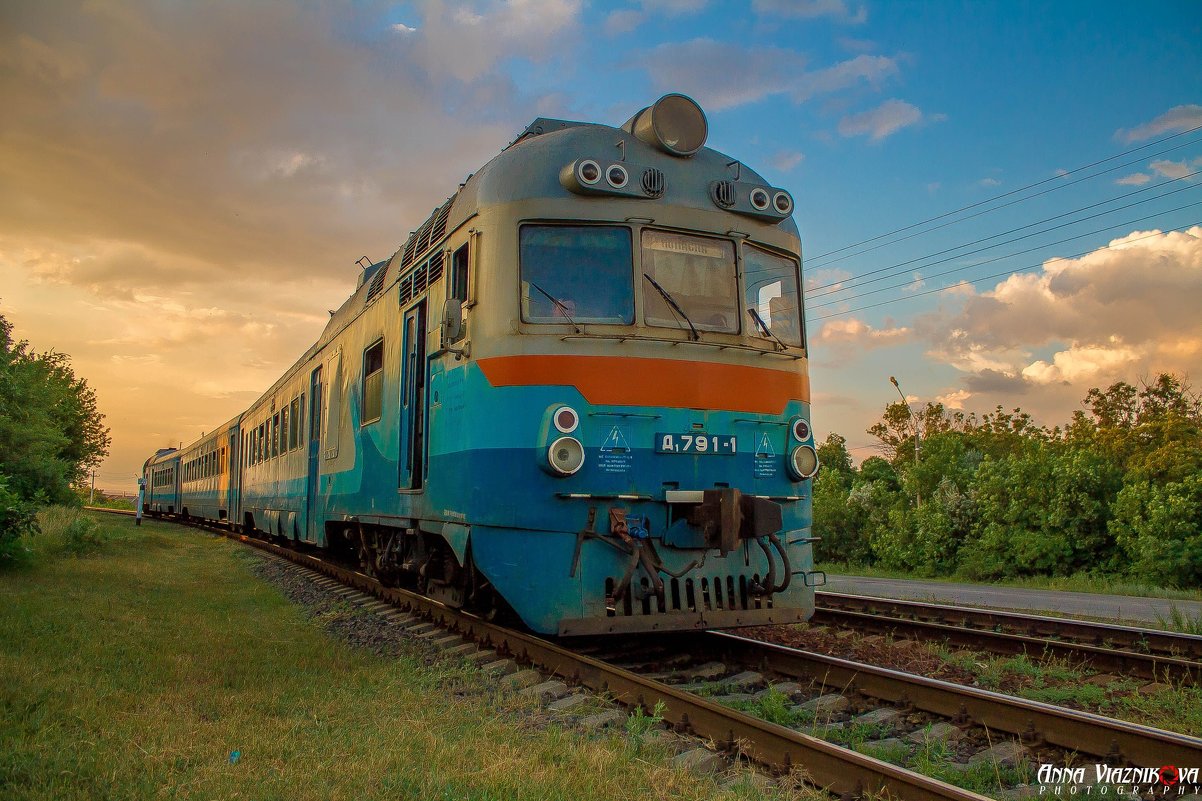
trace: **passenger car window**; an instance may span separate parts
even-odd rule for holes
[[[521,313],[523,321],[535,323],[587,323],[632,324],[634,320],[632,276],[632,238],[629,228],[613,226],[573,226],[523,225],[520,232],[521,286]]]
[[[734,245],[727,240],[644,229],[641,242],[642,250],[644,317],[648,325],[689,329],[688,321],[697,329],[736,334],[740,329]],[[660,286],[681,308],[688,318],[687,323],[647,277]]]

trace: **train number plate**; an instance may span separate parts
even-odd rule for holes
[[[699,432],[686,434],[656,433],[656,453],[685,454],[699,454],[732,455],[736,453],[736,437],[732,435],[715,435]]]

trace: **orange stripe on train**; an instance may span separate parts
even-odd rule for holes
[[[545,385],[562,385],[576,387],[589,403],[600,405],[629,405],[726,410],[765,414],[781,414],[790,400],[809,401],[809,377],[803,373],[737,365],[662,359],[599,356],[551,355],[517,355],[480,359],[477,363],[493,387]]]

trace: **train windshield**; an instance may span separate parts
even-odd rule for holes
[[[739,332],[739,306],[733,242],[725,240],[644,229],[641,239],[645,320],[648,325],[688,329],[690,321],[697,330],[731,333]],[[674,309],[666,296],[670,297],[681,310]],[[682,319],[681,311],[688,319]]]
[[[747,245],[744,249],[744,261],[746,296],[745,300],[748,311],[755,310],[770,332],[786,344],[799,347],[803,345],[798,286],[798,266],[795,260],[776,255]],[[762,328],[757,323],[749,327],[749,331],[763,332]]]
[[[522,320],[534,323],[587,323],[632,324],[634,320],[632,276],[632,238],[629,228],[609,226],[573,226],[525,225],[520,228],[521,290]]]

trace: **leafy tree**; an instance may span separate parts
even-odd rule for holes
[[[1196,473],[1185,477],[1182,481],[1159,485],[1146,481],[1131,484],[1119,492],[1114,504],[1115,515],[1110,524],[1111,531],[1129,559],[1131,573],[1154,582],[1162,582],[1182,587],[1196,587],[1202,584],[1202,475]]]
[[[39,353],[32,350],[26,341],[13,342],[11,324],[0,315],[0,473],[10,490],[26,502],[72,502],[71,485],[81,480],[107,453],[111,438],[97,407],[96,396],[85,380],[75,376],[67,356],[53,351]]]

